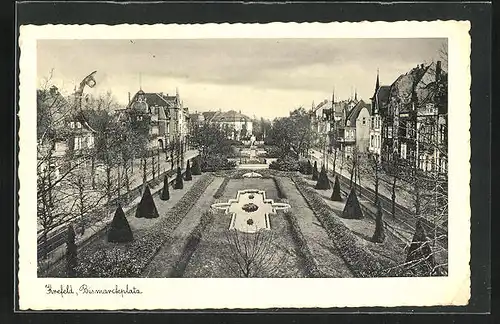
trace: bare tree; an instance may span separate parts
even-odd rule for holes
[[[223,251],[223,258],[225,265],[230,272],[236,276],[248,278],[253,277],[270,277],[275,276],[286,261],[289,256],[280,248],[280,244],[272,231],[264,230],[260,230],[255,233],[246,233],[233,229],[235,230],[226,230],[225,235],[228,248]]]

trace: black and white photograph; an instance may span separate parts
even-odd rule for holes
[[[452,273],[468,274],[468,253],[458,242],[468,239],[468,201],[460,198],[469,191],[468,184],[468,151],[457,132],[467,132],[456,121],[468,122],[468,101],[448,95],[467,86],[467,77],[458,83],[452,78],[461,78],[460,51],[445,33],[425,34],[437,29],[431,26],[404,35],[403,29],[393,28],[391,35],[376,36],[368,22],[350,37],[332,32],[327,36],[306,37],[306,33],[265,35],[265,28],[256,29],[255,37],[235,37],[238,27],[213,27],[215,34],[208,37],[191,37],[195,28],[187,29],[186,36],[165,32],[163,38],[140,26],[130,27],[131,33],[100,33],[97,26],[85,26],[90,33],[71,33],[79,26],[70,26],[67,37],[34,37],[29,46],[36,51],[22,69],[30,69],[30,75],[26,106],[21,106],[20,120],[29,113],[30,129],[20,128],[29,143],[30,154],[20,157],[21,166],[28,159],[31,190],[20,201],[37,215],[21,219],[27,230],[22,233],[31,239],[29,266],[31,279],[44,283],[38,295],[59,300],[85,294],[86,298],[143,295],[174,277],[177,290],[192,279],[243,284],[246,290],[258,279],[275,294],[288,294],[269,279],[300,279],[302,286],[321,278],[319,287],[329,280],[351,279],[361,290],[367,279],[410,280],[379,284],[377,289],[399,289],[412,280],[426,280],[430,286],[443,279],[449,289]],[[449,262],[454,248],[467,255]],[[467,38],[467,26],[458,26],[459,36]],[[234,32],[229,36],[216,36],[226,28]],[[451,297],[469,289],[468,283]],[[153,278],[147,289],[141,283]]]

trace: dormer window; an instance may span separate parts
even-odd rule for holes
[[[77,121],[76,124],[76,128],[81,128],[81,123]]]
[[[70,128],[73,129],[75,128],[75,124],[72,120],[72,122],[70,122]]]

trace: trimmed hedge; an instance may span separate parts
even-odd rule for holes
[[[182,277],[189,262],[193,254],[196,250],[202,238],[203,233],[207,226],[213,222],[214,218],[214,213],[210,210],[203,213],[198,224],[189,235],[185,246],[181,255],[174,265],[170,273],[169,272],[169,277],[179,278]]]
[[[299,176],[294,175],[292,179],[295,183],[299,191],[303,196],[311,209],[315,214],[321,223],[343,259],[356,277],[378,277],[397,276],[405,275],[401,269],[388,270],[397,266],[394,262],[376,257],[364,246],[359,242],[356,237],[341,221],[336,219],[333,212],[330,208],[316,192]]]
[[[287,156],[283,158],[279,158],[275,161],[269,164],[269,169],[284,171],[299,171],[300,168],[298,160],[292,157]]]
[[[215,193],[214,192],[213,198],[218,199],[223,195],[227,185],[230,179],[229,177],[225,177],[223,181]]]
[[[306,240],[301,230],[296,217],[291,211],[284,212],[284,216],[290,225],[292,237],[298,249],[298,253],[303,260],[305,265],[305,269],[308,277],[315,278],[320,278],[325,277],[318,268],[316,261],[313,256],[309,248]]]
[[[78,277],[139,277],[141,273],[153,258],[162,246],[171,240],[172,233],[203,194],[214,178],[211,174],[201,175],[200,180],[186,192],[184,196],[167,212],[166,216],[159,220],[157,225],[151,227],[145,235],[139,239],[124,245],[113,245],[109,248],[100,249],[92,253],[87,246],[80,251],[81,261],[77,268]]]
[[[286,199],[288,198],[286,194],[283,183],[280,177],[272,176],[274,177],[272,177],[276,185],[277,190],[278,198],[282,198]]]

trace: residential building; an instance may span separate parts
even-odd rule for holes
[[[393,153],[397,155],[410,166],[414,166],[425,171],[447,171],[447,73],[442,70],[441,62],[437,61],[426,65],[422,64],[401,76],[392,84],[389,96],[388,107],[388,120],[392,121],[392,124],[387,123],[384,134],[388,138],[392,133],[392,141],[388,141],[384,148],[385,154],[389,159]]]
[[[389,122],[387,119],[387,107],[390,89],[390,86],[385,86],[387,85],[380,86],[379,78],[379,74],[377,70],[377,76],[374,94],[371,99],[371,115],[370,134],[369,151],[374,154],[378,155],[380,161],[383,157],[381,156],[383,143],[382,129],[383,121]],[[392,134],[387,134],[387,141],[392,141]]]
[[[96,132],[89,124],[83,113],[71,98],[64,97],[55,86],[46,91],[40,90],[37,91],[37,115],[38,123],[37,127],[38,145],[37,152],[41,170],[45,172],[50,170],[51,175],[53,180],[57,180],[61,172],[69,168],[74,162],[83,165],[87,159],[83,161],[80,159],[90,156],[94,156],[88,152],[95,147],[95,140]],[[45,103],[49,103],[48,107]]]
[[[226,111],[222,111],[210,111],[202,113],[204,122],[212,123],[217,124],[226,132],[228,138],[239,141],[245,139],[249,139],[253,132],[253,123],[251,118],[234,110]]]
[[[353,107],[349,112],[347,116],[347,121],[346,125],[354,126],[355,144],[356,149],[357,147],[357,152],[361,153],[365,153],[369,152],[370,136],[371,105],[360,99]]]
[[[166,151],[174,146],[179,146],[183,152],[186,150],[189,139],[189,112],[188,108],[184,107],[177,90],[175,96],[170,96],[162,92],[156,93],[146,93],[141,89],[130,99],[126,109],[120,111],[120,119],[129,121],[134,123],[143,122],[146,127],[149,138],[149,149],[153,151],[155,150]]]

